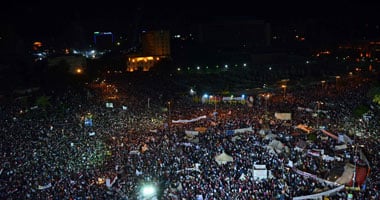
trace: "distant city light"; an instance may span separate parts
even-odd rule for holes
[[[190,95],[193,95],[197,93],[192,89],[190,89]]]

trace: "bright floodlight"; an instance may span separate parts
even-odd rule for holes
[[[154,186],[150,185],[145,185],[147,186],[143,186],[141,191],[142,191],[143,198],[144,197],[150,197],[154,196],[156,191]]]
[[[190,89],[190,95],[194,95],[196,92],[192,89]]]

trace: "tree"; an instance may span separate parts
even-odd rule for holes
[[[44,110],[47,110],[45,109],[49,106],[51,106],[50,100],[49,102],[50,97],[44,95],[39,97],[36,100],[36,105]]]
[[[364,114],[369,111],[369,107],[364,105],[360,105],[358,106],[354,109],[353,113],[356,118],[361,118],[363,115]]]
[[[373,102],[378,104],[379,106],[380,104],[380,94],[375,94],[372,100]]]

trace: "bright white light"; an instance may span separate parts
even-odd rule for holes
[[[148,186],[144,186],[142,189],[142,195],[145,197],[149,197],[154,195],[156,191],[154,187],[150,185],[146,185]]]
[[[208,94],[204,94],[203,97],[204,98],[208,98]]]
[[[192,89],[190,89],[190,95],[193,95],[197,93]]]

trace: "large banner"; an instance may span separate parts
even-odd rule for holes
[[[202,119],[206,119],[206,115],[205,115],[195,118],[187,120],[180,120],[182,119],[176,120],[172,120],[172,123],[188,123],[197,121]]]
[[[230,130],[226,130],[225,133],[227,136],[232,135],[238,133],[240,133],[253,132],[253,131],[252,127],[247,127],[249,128],[245,128]]]
[[[309,133],[313,131],[313,129],[312,128],[307,126],[303,124],[300,124],[295,127],[299,129],[300,129],[307,133]]]
[[[275,118],[277,119],[284,120],[291,120],[291,113],[280,113],[276,112],[275,114]]]
[[[268,170],[264,169],[256,170],[255,168],[253,171],[253,179],[255,180],[259,179],[257,180],[267,179],[268,175]]]
[[[235,129],[234,132],[235,133],[242,133],[249,132],[253,132],[253,131],[252,127],[248,127],[248,128]]]

